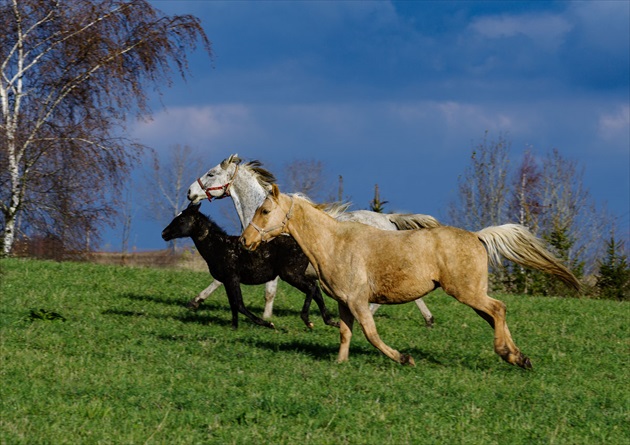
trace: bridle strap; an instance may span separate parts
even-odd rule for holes
[[[226,197],[231,196],[229,190],[231,186],[234,181],[239,168],[238,163],[236,165],[234,173],[230,179],[227,183],[219,186],[211,187],[204,187],[203,183],[201,182],[201,178],[197,178],[197,182],[200,187],[205,193],[209,201],[211,201],[214,199],[222,199]],[[217,197],[211,195],[210,191],[214,190],[223,190],[223,194]]]
[[[291,197],[291,205],[289,210],[285,216],[281,224],[267,229],[263,229],[255,224],[253,221],[249,223],[255,229],[259,232],[261,236],[261,240],[264,242],[270,241],[270,239],[264,240],[265,236],[271,232],[277,229],[283,229],[280,234],[281,235],[289,236],[289,233],[284,231],[287,224],[292,215],[293,205],[294,204],[293,197]]]

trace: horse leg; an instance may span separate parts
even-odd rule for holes
[[[258,317],[249,311],[245,306],[243,301],[240,283],[236,282],[237,283],[230,283],[229,285],[224,283],[228,292],[228,296],[232,310],[232,327],[235,328],[238,326],[237,316],[235,313],[233,304],[236,305],[237,311],[248,317],[253,323],[270,328],[276,328],[273,324]]]
[[[222,283],[215,279],[207,288],[202,291],[194,298],[188,302],[186,306],[188,309],[197,310],[202,302],[207,299],[209,295],[222,285]]]
[[[313,324],[309,318],[309,313],[311,301],[315,300],[325,324],[339,328],[339,324],[332,319],[327,309],[316,279],[304,273],[300,273],[294,270],[283,270],[280,277],[288,283],[305,294],[305,299],[300,316],[308,328],[313,329]]]
[[[339,327],[339,323],[335,322],[329,314],[320,290],[317,284],[316,280],[307,280],[303,277],[291,277],[291,281],[289,283],[300,290],[305,293],[305,299],[300,316],[308,328],[312,329],[314,323],[310,322],[309,313],[311,301],[315,300],[323,320],[325,324],[330,326]]]
[[[398,351],[390,347],[383,342],[378,334],[372,314],[368,306],[360,303],[350,304],[349,308],[352,312],[353,316],[359,321],[364,334],[370,343],[388,357],[401,364],[407,364],[415,367],[415,362],[411,356],[407,354],[402,354]]]
[[[226,292],[231,311],[231,326],[235,331],[238,327],[238,317],[239,307],[238,296],[232,290],[231,286],[226,286]]]
[[[422,314],[425,321],[425,326],[432,329],[434,322],[434,318],[432,314],[425,303],[422,298],[418,298],[415,302]],[[376,312],[381,305],[376,303],[370,303],[369,307],[372,314]]]
[[[421,312],[425,320],[425,326],[429,328],[432,328],[434,323],[434,318],[432,314],[426,304],[422,298],[419,298],[414,301]]]
[[[352,332],[354,321],[354,317],[348,307],[343,302],[338,302],[338,308],[340,316],[340,347],[337,360],[339,363],[348,361],[350,343],[352,336]]]
[[[308,310],[310,306],[310,300],[313,299],[317,304],[324,322],[327,325],[335,327],[340,327],[339,323],[333,320],[327,309],[323,298],[320,290],[316,282],[312,282],[309,287],[310,289],[305,300],[304,307],[302,313],[302,317],[304,321],[304,310],[306,307],[306,318],[305,323],[308,318]]]
[[[265,288],[265,306],[263,314],[263,319],[267,320],[271,318],[273,309],[274,300],[276,295],[279,276],[275,278],[275,279],[266,283]]]
[[[503,302],[493,299],[486,295],[476,298],[455,298],[474,309],[478,315],[488,322],[495,332],[494,341],[494,347],[495,351],[502,359],[511,364],[517,365],[525,369],[531,369],[532,365],[530,359],[520,352],[520,351],[513,341],[506,322],[506,306]]]

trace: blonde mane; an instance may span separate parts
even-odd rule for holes
[[[319,210],[323,211],[332,217],[336,219],[340,215],[346,212],[349,207],[352,204],[348,202],[346,203],[339,202],[325,203],[318,204],[312,201],[309,197],[302,193],[294,193],[292,194],[288,194],[289,197],[301,199],[313,207]]]

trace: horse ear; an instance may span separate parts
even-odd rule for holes
[[[238,154],[233,154],[221,162],[221,167],[226,170],[230,163],[239,164],[240,164],[241,160],[238,156]]]
[[[277,199],[280,193],[280,191],[277,185],[278,184],[273,183],[272,185],[271,196]]]
[[[187,210],[190,210],[198,212],[200,208],[201,204],[201,202],[197,203],[190,202],[188,206],[187,205]]]

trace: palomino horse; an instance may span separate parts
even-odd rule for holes
[[[520,265],[537,269],[554,275],[575,289],[579,289],[579,283],[573,274],[543,247],[542,243],[523,226],[512,224],[486,228],[474,233],[453,227],[443,226],[425,230],[405,231],[384,231],[360,224],[338,221],[318,209],[308,200],[297,195],[284,195],[274,185],[270,193],[240,238],[245,248],[256,249],[260,244],[282,234],[289,234],[296,240],[318,273],[320,284],[327,294],[338,301],[340,316],[340,345],[338,361],[348,360],[353,323],[357,318],[366,337],[374,346],[391,359],[402,364],[414,364],[413,358],[389,347],[379,337],[369,305],[370,301],[385,304],[405,303],[424,295],[439,287],[459,301],[471,307],[494,328],[494,351],[507,362],[527,369],[531,368],[530,359],[523,355],[514,343],[505,320],[506,308],[505,303],[488,297],[488,262],[498,264],[501,256]]]
[[[206,198],[210,200],[231,196],[243,228],[247,227],[257,208],[261,205],[275,181],[274,175],[262,168],[258,160],[243,164],[237,154],[233,154],[192,183],[188,191],[188,199],[195,204]],[[428,215],[416,214],[384,214],[362,210],[348,212],[342,211],[339,206],[326,211],[340,221],[353,221],[362,223],[386,230],[398,230],[417,229],[435,227],[441,225],[436,219]],[[263,318],[267,319],[271,317],[275,290],[275,281],[267,284],[265,296],[266,302]],[[417,298],[416,303],[429,327],[433,325],[433,316],[423,300]],[[210,286],[191,301],[188,306],[198,306],[209,294]],[[379,304],[372,304],[371,309],[373,313],[378,309]]]

